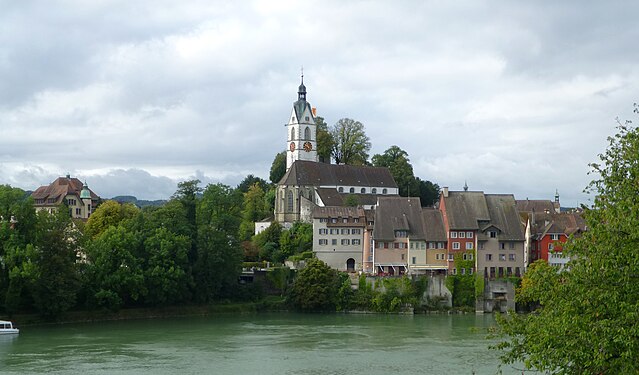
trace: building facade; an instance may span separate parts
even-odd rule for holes
[[[364,210],[360,207],[331,207],[315,207],[313,214],[313,252],[315,256],[331,267],[340,271],[350,272],[363,271],[363,256],[366,243],[365,235],[367,230],[367,224]]]
[[[95,208],[99,200],[99,196],[89,189],[88,185],[82,183],[79,179],[70,177],[70,174],[63,177],[59,177],[49,185],[40,187],[33,192],[31,196],[34,201],[34,208],[38,211],[45,210],[52,213],[64,205],[69,209],[70,217],[78,219],[88,219]]]

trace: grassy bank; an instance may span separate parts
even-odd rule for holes
[[[205,305],[191,305],[160,307],[132,308],[120,310],[116,312],[104,310],[80,310],[68,311],[61,317],[54,322],[44,319],[36,314],[16,314],[10,318],[16,326],[20,327],[32,325],[76,323],[83,322],[94,322],[116,320],[147,319],[193,316],[204,316],[216,314],[231,313],[250,313],[270,311],[281,311],[286,310],[285,301],[284,297],[270,296],[257,302],[221,302]]]

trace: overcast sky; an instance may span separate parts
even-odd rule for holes
[[[204,184],[220,182],[234,186],[250,173],[267,179],[274,155],[286,147],[285,123],[296,98],[302,64],[310,102],[330,126],[344,116],[362,121],[373,145],[371,155],[396,144],[408,152],[417,177],[460,191],[466,180],[471,190],[514,194],[517,199],[552,199],[557,188],[563,205],[572,206],[589,201],[582,191],[590,179],[588,166],[606,146],[606,137],[615,133],[615,118],[636,120],[631,104],[639,100],[638,2],[588,1],[559,2],[443,1],[157,1],[16,1],[0,1],[0,182],[32,191],[67,173],[86,181],[99,196],[134,195],[141,199],[166,199],[175,191],[177,182],[198,177]]]

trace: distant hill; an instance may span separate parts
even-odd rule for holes
[[[168,200],[139,200],[134,196],[117,196],[110,199],[114,200],[120,203],[132,203],[141,208],[148,206],[161,206],[165,204]]]

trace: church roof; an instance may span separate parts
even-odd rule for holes
[[[318,188],[316,190],[323,204],[327,206],[343,206],[346,200],[349,195],[356,197],[358,204],[364,206],[372,206],[376,204],[378,197],[385,196],[380,194],[372,194],[350,193],[339,193],[336,188]]]
[[[388,168],[382,167],[359,166],[347,165],[337,165],[310,161],[296,160],[280,181],[278,185],[309,186],[342,186],[379,187],[398,188]]]

